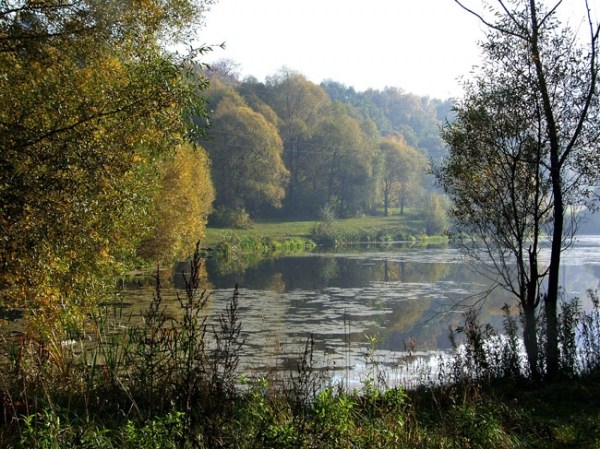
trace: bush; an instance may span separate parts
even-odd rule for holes
[[[245,209],[241,208],[237,209],[230,209],[224,206],[218,206],[209,217],[209,226],[238,229],[252,229],[253,224],[248,213]]]

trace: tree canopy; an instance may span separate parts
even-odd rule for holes
[[[336,216],[345,217],[363,213],[374,213],[386,203],[382,182],[384,157],[379,142],[395,138],[404,143],[402,170],[396,172],[392,196],[388,195],[387,207],[402,207],[423,194],[429,185],[421,181],[426,175],[428,157],[438,157],[444,150],[438,134],[436,149],[416,148],[407,143],[409,139],[420,142],[433,142],[429,138],[442,120],[438,114],[445,114],[441,105],[450,103],[408,95],[397,89],[359,93],[331,80],[318,86],[297,72],[284,68],[262,83],[253,78],[237,80],[230,60],[211,66],[207,73],[211,78],[211,87],[207,94],[208,101],[215,114],[208,137],[203,143],[211,154],[213,175],[215,179],[218,204],[234,209],[244,207],[256,218],[272,216],[306,218],[317,218],[323,208],[329,208]],[[255,201],[239,201],[241,193],[233,193],[232,188],[241,181],[239,176],[256,177],[247,160],[233,164],[221,158],[233,158],[238,151],[232,141],[229,148],[224,139],[240,133],[249,136],[256,131],[244,131],[248,125],[233,127],[222,119],[225,108],[229,122],[238,114],[238,122],[245,122],[251,111],[266,119],[272,126],[269,131],[262,125],[255,128],[268,135],[279,136],[283,144],[282,160],[284,169],[289,173],[281,185],[284,189],[278,201],[270,204],[281,208],[258,206]],[[273,166],[263,169],[265,175],[272,170],[280,171],[278,158],[274,158]],[[223,108],[225,98],[239,107]],[[398,104],[396,108],[382,107],[378,104]],[[260,184],[254,183],[255,188],[262,189]],[[421,117],[410,122],[409,117]]]
[[[539,374],[536,307],[543,300],[545,315],[545,372],[552,379],[558,371],[557,305],[559,294],[559,271],[562,251],[569,245],[577,228],[578,211],[585,207],[594,208],[592,191],[600,179],[598,162],[600,137],[597,125],[600,111],[597,87],[598,67],[597,58],[599,25],[593,22],[588,6],[588,45],[581,44],[575,32],[560,22],[557,15],[561,1],[548,9],[541,0],[498,0],[490,5],[490,17],[468,8],[459,0],[454,0],[488,27],[487,41],[482,44],[485,60],[472,81],[466,84],[466,96],[457,106],[457,122],[446,127],[444,137],[450,148],[450,155],[436,173],[441,184],[454,201],[452,213],[461,233],[475,237],[472,241],[477,250],[482,242],[503,285],[514,293],[520,301],[525,317],[525,342],[532,376]],[[547,237],[551,251],[549,265],[544,267],[540,259],[540,241]],[[541,281],[546,278],[546,292],[541,292]]]
[[[254,212],[259,211],[265,206],[280,207],[284,198],[288,172],[282,161],[283,144],[276,127],[261,114],[248,107],[240,96],[230,91],[222,97],[217,106],[212,119],[212,130],[205,144],[211,158],[214,169],[213,174],[217,195],[217,205],[224,206],[234,209],[247,209]]]
[[[178,1],[115,2],[75,1],[24,1],[5,1],[0,8],[0,248],[0,289],[4,306],[27,303],[55,307],[68,296],[83,303],[95,294],[101,273],[113,273],[116,266],[135,256],[138,242],[149,230],[149,215],[158,179],[156,165],[186,140],[190,129],[186,120],[192,109],[202,114],[203,103],[196,97],[196,90],[205,88],[205,81],[195,79],[184,71],[183,61],[162,46],[186,35],[190,25],[200,22],[206,2]]]

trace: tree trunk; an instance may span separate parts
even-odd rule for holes
[[[524,325],[523,336],[525,349],[527,356],[528,363],[531,374],[531,378],[536,381],[539,380],[540,376],[538,367],[539,361],[539,354],[537,340],[537,320],[535,314],[535,307],[524,307],[523,310]]]
[[[384,216],[389,216],[389,191],[386,187],[386,189],[384,189]]]
[[[560,179],[556,182],[553,180],[553,185],[558,183],[558,187],[553,187],[555,199],[554,212],[553,216],[554,222],[549,269],[547,294],[544,302],[546,322],[546,372],[548,379],[552,380],[558,375],[559,365],[557,308],[559,292],[559,276],[562,247],[562,238],[564,222],[564,213],[560,183]]]
[[[564,210],[561,173],[562,166],[560,152],[559,137],[545,73],[539,47],[539,37],[540,23],[537,17],[536,0],[530,0],[530,8],[532,29],[531,40],[532,51],[531,55],[536,71],[538,87],[541,95],[545,120],[547,127],[547,134],[550,145],[550,169],[553,197],[553,228],[547,292],[545,299],[546,331],[546,375],[551,381],[558,373],[558,344],[557,321],[557,308],[559,284],[559,272],[562,247],[564,220]]]

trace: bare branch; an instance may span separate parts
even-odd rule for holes
[[[510,30],[508,30],[487,20],[480,14],[464,5],[460,0],[454,0],[462,9],[474,16],[478,19],[486,26],[491,29],[507,34],[511,35],[520,39],[527,39],[527,35],[523,35]],[[501,0],[500,3],[504,8],[504,6]],[[519,28],[523,28],[520,25]]]
[[[597,57],[598,45],[598,41],[600,33],[600,24],[594,24],[591,15],[591,9],[589,6],[589,0],[585,0],[587,15],[588,25],[590,33],[590,60],[589,64],[590,82],[583,109],[580,113],[578,124],[559,162],[561,167],[569,155],[572,151],[582,131],[593,99],[596,93],[597,78],[599,73]]]

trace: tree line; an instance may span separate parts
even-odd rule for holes
[[[211,111],[209,129],[201,143],[210,156],[216,193],[214,223],[228,225],[240,220],[244,214],[255,218],[274,217],[316,218],[325,207],[339,217],[382,212],[388,215],[393,207],[418,206],[425,203],[426,196],[431,192],[431,182],[427,178],[429,160],[444,154],[444,145],[439,135],[439,126],[450,113],[451,102],[418,97],[395,88],[359,92],[332,80],[316,85],[300,73],[284,68],[261,83],[251,76],[241,81],[237,75],[235,62],[223,60],[209,66],[205,71],[212,84],[207,92],[207,102]]]
[[[251,78],[239,81],[227,61],[208,67],[201,62],[212,48],[200,47],[179,54],[173,44],[191,42],[213,0],[121,2],[14,0],[0,3],[0,311],[22,306],[39,311],[40,323],[62,315],[66,304],[91,305],[111,290],[115,275],[138,265],[161,263],[187,256],[204,233],[209,215],[214,222],[242,223],[249,213],[255,218],[289,216],[314,219],[325,206],[341,217],[411,205],[425,192],[424,175],[428,157],[440,151],[441,139],[433,137],[440,117],[450,109],[450,103],[413,96],[398,89],[360,93],[332,81],[317,86],[296,72],[283,70],[263,83]]]

